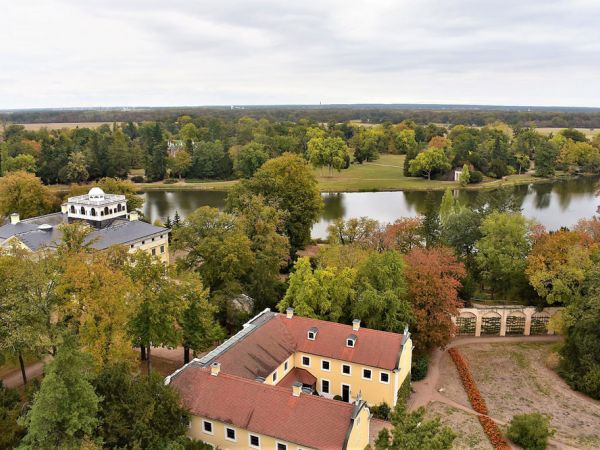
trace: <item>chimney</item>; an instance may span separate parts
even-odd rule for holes
[[[211,364],[211,374],[212,376],[216,376],[219,374],[220,370],[220,366],[221,366],[219,362],[215,362]]]
[[[68,213],[68,203],[67,205],[66,203],[61,205],[61,213],[64,214]]]
[[[129,213],[129,220],[132,221],[138,221],[139,219],[139,215],[137,211],[133,211]]]
[[[360,327],[361,320],[359,319],[354,319],[352,323],[352,327],[353,331],[359,331]]]
[[[303,384],[297,381],[293,384],[292,389],[293,387],[293,396],[298,397],[301,395],[302,389]]]
[[[20,221],[20,217],[19,213],[12,213],[10,216],[10,223],[13,225],[15,225],[19,223]]]
[[[292,319],[294,314],[294,309],[290,307],[289,306],[286,310],[286,318],[288,319]]]

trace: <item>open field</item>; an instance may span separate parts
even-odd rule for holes
[[[94,129],[99,127],[105,124],[112,125],[114,122],[81,122],[79,123],[73,122],[69,123],[31,123],[15,124],[24,126],[26,130],[36,131],[42,128],[46,128],[49,130],[69,129],[80,128],[90,128]]]
[[[330,177],[327,168],[313,170],[319,183],[320,191],[325,192],[342,192],[363,191],[434,190],[457,189],[462,188],[458,182],[450,181],[429,180],[422,178],[403,176],[404,155],[397,155],[383,154],[377,161],[360,164],[352,164],[349,169],[338,172],[334,171]],[[528,174],[507,176],[504,180],[486,179],[481,183],[464,187],[463,189],[479,189],[503,187],[521,184],[548,182],[552,180],[539,178]]]
[[[488,406],[490,416],[508,422],[515,414],[538,412],[552,416],[551,425],[556,431],[555,440],[584,449],[600,449],[600,402],[573,391],[555,372],[546,366],[545,361],[555,348],[555,343],[486,343],[462,346],[461,350],[469,363],[470,369],[480,391]],[[447,352],[440,362],[440,378],[437,389],[444,388],[443,395],[464,406],[470,407],[468,399],[455,367]]]
[[[450,181],[428,180],[416,177],[407,177],[403,175],[404,155],[394,155],[384,154],[377,161],[360,164],[353,164],[347,169],[340,172],[335,171],[330,175],[327,168],[313,170],[321,192],[396,191],[407,190],[420,191],[454,189],[476,190],[508,187],[521,184],[540,183],[549,183],[556,179],[539,178],[529,174],[511,175],[500,180],[487,178],[481,183],[461,187],[458,182]],[[140,191],[159,190],[171,191],[182,190],[207,190],[226,191],[232,188],[239,180],[214,181],[188,180],[183,180],[172,183],[157,182],[151,183],[137,183],[136,185]],[[57,192],[68,192],[69,186],[64,185],[54,185],[49,187]],[[133,169],[130,175],[143,175],[143,169]],[[566,175],[557,174],[557,179]]]
[[[559,131],[565,128],[561,128],[541,127],[543,128],[538,128],[536,129],[539,133],[544,135],[548,135],[551,133],[555,134]],[[588,138],[592,138],[592,137],[600,132],[600,129],[580,128],[573,128],[585,134]]]
[[[452,429],[458,435],[453,444],[453,449],[458,450],[491,450],[493,449],[476,416],[446,404],[437,401],[431,403],[427,408],[426,418],[431,419],[439,417],[442,423]]]

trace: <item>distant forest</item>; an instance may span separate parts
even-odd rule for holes
[[[600,128],[600,108],[535,107],[434,105],[320,105],[309,106],[291,105],[287,106],[208,107],[131,108],[64,109],[17,110],[0,112],[0,120],[17,123],[105,122],[176,121],[179,116],[186,115],[234,120],[244,117],[282,121],[296,122],[301,119],[326,123],[335,122],[339,123],[354,120],[372,123],[399,123],[405,120],[411,120],[419,124],[438,123],[456,125],[483,126],[499,121],[518,127]]]

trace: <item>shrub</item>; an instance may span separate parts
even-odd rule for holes
[[[425,378],[427,374],[428,370],[428,354],[419,354],[415,356],[415,357],[412,363],[411,376],[412,381],[419,381]]]
[[[543,450],[547,448],[548,438],[555,433],[549,429],[549,425],[550,417],[538,413],[524,414],[514,416],[509,425],[507,436],[514,442],[520,446],[525,450]]]
[[[498,426],[492,419],[485,415],[479,415],[478,417],[483,429],[491,443],[496,450],[511,450],[511,448],[503,437],[501,432]]]
[[[131,177],[131,181],[135,183],[143,183],[144,181],[144,177],[139,175],[138,175]]]
[[[407,376],[403,382],[397,393],[397,398],[399,403],[401,403],[406,404],[406,400],[407,400],[410,394],[411,390],[411,377]]]
[[[391,409],[390,407],[387,403],[383,402],[381,404],[372,406],[370,407],[370,411],[376,419],[377,418],[383,420],[388,420],[390,419]]]
[[[469,184],[473,184],[481,182],[483,180],[483,176],[482,172],[476,170],[470,173],[469,181]]]
[[[337,400],[341,401],[344,399],[339,395],[335,395],[333,398],[333,400]]]
[[[163,180],[163,184],[173,184],[177,183],[177,180],[172,178],[167,179]]]
[[[472,377],[466,361],[458,349],[454,348],[447,350],[456,365],[460,377],[469,399],[472,406],[475,411],[481,414],[487,415],[488,413],[487,407]]]

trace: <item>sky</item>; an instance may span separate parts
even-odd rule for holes
[[[298,1],[212,0],[0,0],[0,109],[62,107],[123,106],[191,106],[214,105],[370,103],[426,103],[600,107],[600,0],[304,0]]]

